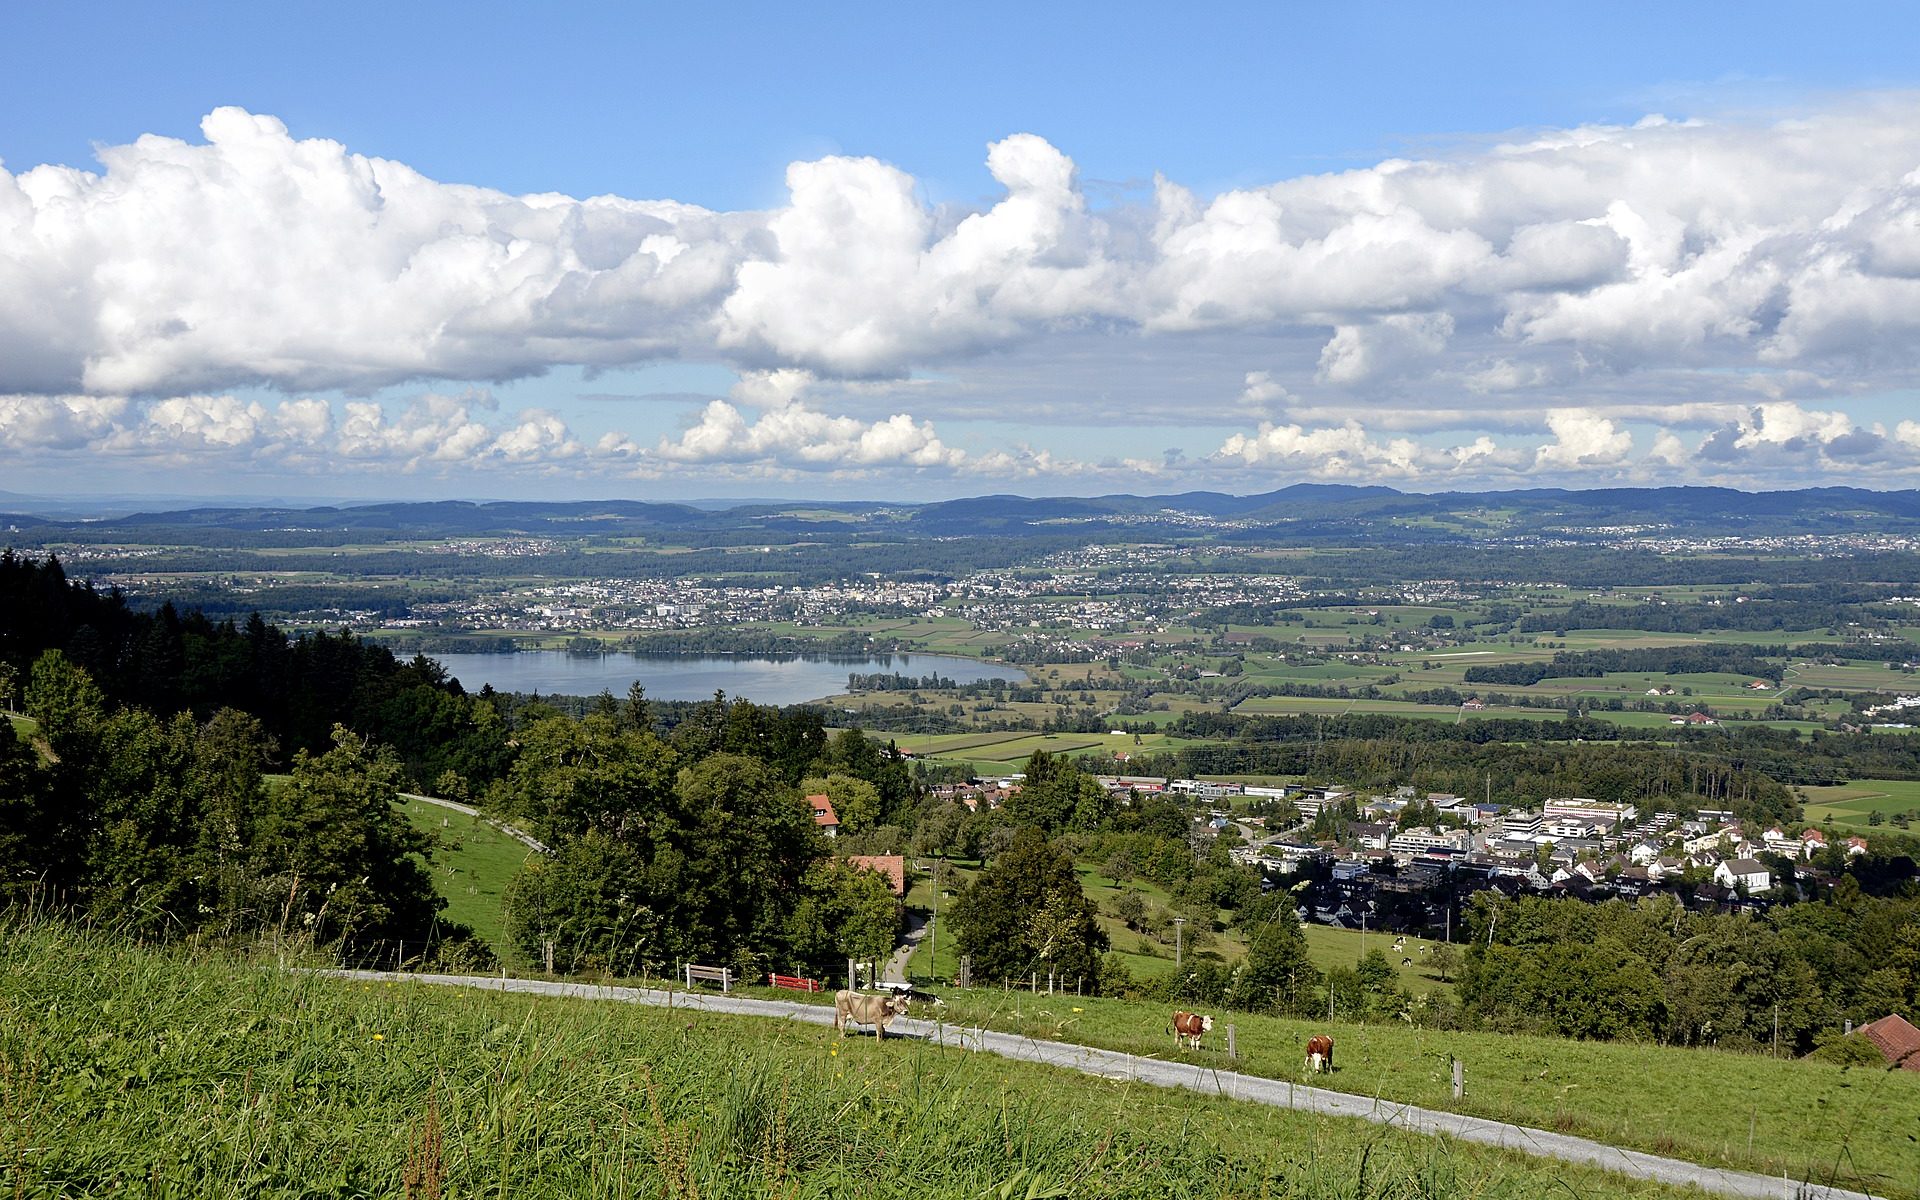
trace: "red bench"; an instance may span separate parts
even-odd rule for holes
[[[772,985],[777,988],[807,992],[819,992],[824,990],[824,984],[819,981],[797,976],[775,974],[771,976]]]

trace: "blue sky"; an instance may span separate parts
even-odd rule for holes
[[[1834,480],[1913,487],[1920,464],[1910,300],[1920,18],[1911,6],[1414,4],[832,6],[570,6],[557,12],[498,4],[22,5],[0,15],[0,325],[0,489],[336,495],[842,495],[1265,488],[1305,477],[1437,487],[1711,481],[1758,488]]]

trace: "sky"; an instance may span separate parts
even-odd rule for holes
[[[0,10],[0,492],[274,498],[756,497],[930,499],[957,495],[1268,490],[1301,481],[1385,484],[1413,491],[1711,483],[1744,488],[1920,486],[1920,10],[1895,4],[1335,4],[601,5],[409,4],[77,5],[18,0]]]

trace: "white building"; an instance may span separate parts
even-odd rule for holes
[[[1725,860],[1714,869],[1713,880],[1724,887],[1744,886],[1749,895],[1763,894],[1771,889],[1772,879],[1770,871],[1764,864],[1749,858]]]

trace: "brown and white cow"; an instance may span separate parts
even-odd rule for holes
[[[1172,1027],[1177,1047],[1184,1037],[1194,1050],[1200,1048],[1202,1035],[1212,1030],[1214,1017],[1177,1010],[1172,1017]]]
[[[871,1025],[878,1041],[883,1038],[885,1028],[894,1018],[907,1012],[911,1000],[906,994],[865,995],[843,988],[835,993],[835,1030],[844,1030],[848,1023]]]
[[[1305,1066],[1306,1072],[1315,1074],[1333,1071],[1333,1056],[1334,1046],[1333,1039],[1326,1035],[1316,1035],[1308,1040]]]

